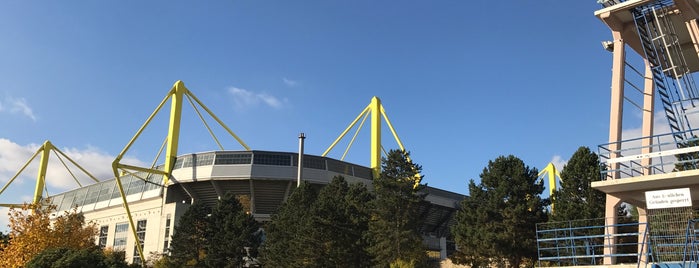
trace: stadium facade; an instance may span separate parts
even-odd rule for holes
[[[120,177],[136,226],[136,232],[146,255],[167,253],[169,242],[178,219],[193,202],[203,202],[213,205],[218,198],[229,192],[235,194],[258,221],[269,221],[271,216],[286,199],[297,185],[298,152],[248,151],[217,151],[182,155],[177,158],[171,178],[166,188],[162,186],[163,176],[144,173],[137,173]],[[136,241],[131,234],[128,220],[125,214],[120,193],[113,179],[52,196],[50,200],[61,211],[76,207],[84,213],[86,220],[96,223],[99,230],[97,241],[100,246],[126,251],[127,259],[134,262],[141,262],[134,245]],[[430,251],[432,257],[444,259],[453,247],[448,228],[453,220],[453,215],[463,195],[426,186],[424,191],[427,195],[420,212],[424,222],[421,228],[425,243]],[[365,183],[370,189],[373,175],[370,168],[326,157],[303,155],[303,181],[320,186],[328,183],[336,176],[343,176],[349,183]]]

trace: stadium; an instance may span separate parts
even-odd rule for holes
[[[148,176],[144,174],[125,176],[121,179],[136,227],[136,231],[146,254],[154,252],[162,253],[167,252],[169,240],[177,220],[193,201],[213,204],[223,193],[232,192],[242,200],[249,200],[248,207],[258,221],[268,221],[271,215],[285,200],[296,186],[298,154],[286,152],[258,151],[217,151],[189,154],[178,157],[172,174],[173,178],[167,187],[161,187],[162,176]],[[130,234],[128,219],[125,215],[120,194],[114,179],[112,179],[53,196],[51,200],[60,210],[68,210],[76,206],[86,215],[86,220],[95,222],[99,229],[98,241],[100,246],[126,251],[128,259],[139,263],[139,256],[134,246],[135,240]],[[427,187],[424,191],[428,194],[421,213],[424,223],[421,228],[425,243],[435,257],[446,258],[447,252],[453,248],[448,228],[457,205],[464,196],[435,188]],[[316,185],[328,184],[334,176],[342,176],[349,182],[360,182],[371,186],[372,173],[370,168],[325,157],[304,155],[304,180]]]
[[[83,213],[87,222],[95,222],[99,231],[96,240],[100,246],[126,252],[127,262],[142,263],[143,258],[155,254],[167,254],[171,237],[179,218],[193,202],[202,202],[212,205],[226,193],[233,193],[257,221],[267,222],[301,180],[319,188],[328,183],[336,176],[341,176],[351,183],[363,183],[371,189],[373,178],[380,173],[381,146],[380,139],[380,120],[382,115],[396,138],[400,148],[404,149],[384,111],[378,98],[374,97],[371,103],[340,136],[322,156],[305,154],[303,148],[304,136],[299,135],[299,152],[288,152],[251,150],[178,80],[157,108],[113,162],[114,178],[100,181],[72,190],[53,195],[48,199],[41,197],[45,188],[46,166],[51,149],[68,158],[48,141],[28,162],[41,155],[41,164],[34,198],[34,202],[49,200],[60,212],[76,208]],[[424,220],[420,230],[430,257],[443,261],[455,247],[449,231],[456,210],[463,195],[427,186],[422,191],[426,197],[420,208],[420,218]],[[182,104],[186,100],[190,101],[204,123],[209,128],[195,104],[199,105],[243,146],[245,150],[222,150],[177,154]],[[171,105],[167,145],[163,144],[156,159],[162,159],[161,152],[165,149],[164,159],[150,167],[140,167],[120,163],[122,158],[153,118],[169,100]],[[360,117],[370,117],[372,124],[372,161],[370,167],[355,164],[327,157],[328,152],[357,122]],[[78,166],[72,159],[67,159]]]

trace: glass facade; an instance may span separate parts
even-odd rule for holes
[[[311,168],[315,169],[326,170],[326,163],[325,158],[321,157],[314,156],[308,155],[304,155],[303,163],[303,167],[306,168]],[[298,166],[298,155],[294,155],[293,160],[293,166]]]
[[[266,165],[291,166],[291,154],[262,153],[255,153],[253,159],[253,164]]]
[[[353,175],[353,171],[351,165],[347,163],[335,160],[329,160],[328,163],[328,170],[331,171],[343,174],[349,175]]]
[[[252,151],[234,152],[221,151],[186,155],[178,157],[174,168],[214,165],[248,165],[252,164],[261,165],[292,166],[298,166],[298,154],[293,153]],[[114,179],[112,179],[50,197],[52,202],[60,211],[69,210],[77,206],[84,206],[114,199],[120,199],[121,195]],[[372,173],[370,168],[324,157],[309,155],[304,155],[304,167],[313,169],[326,170],[370,180],[372,179]],[[137,195],[147,191],[161,189],[162,175],[137,172],[136,173],[124,175],[120,179],[126,195]],[[157,169],[163,170],[161,165]]]
[[[196,166],[205,166],[212,165],[214,160],[215,153],[204,153],[206,154],[202,154],[196,155]]]
[[[217,165],[243,164],[251,164],[252,153],[247,152],[239,153],[221,152],[217,152],[215,158],[214,164]]]

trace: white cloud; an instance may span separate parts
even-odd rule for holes
[[[278,109],[283,107],[284,102],[278,98],[272,95],[265,93],[258,93],[243,89],[235,87],[231,87],[227,90],[234,98],[235,103],[237,108],[241,108],[252,107],[262,104],[266,105],[273,108]]]
[[[283,81],[285,85],[289,86],[290,87],[294,87],[298,85],[298,82],[297,81],[285,78],[282,78]]]
[[[266,94],[262,93],[264,94],[257,94],[257,97],[263,102],[269,106],[275,108],[281,108],[282,106],[282,102],[274,96]]]
[[[4,99],[0,100],[0,112],[6,111],[12,114],[20,114],[25,116],[29,118],[33,121],[36,121],[37,119],[32,109],[24,98],[5,97]]]
[[[10,99],[10,111],[13,113],[20,113],[28,117],[34,121],[36,121],[36,117],[24,98],[21,98],[17,99]]]
[[[564,167],[567,163],[568,160],[564,159],[560,156],[555,154],[550,162],[554,164],[555,168],[560,172]]]

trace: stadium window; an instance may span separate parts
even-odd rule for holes
[[[104,249],[106,247],[107,243],[107,239],[109,226],[107,225],[105,225],[100,227],[98,242],[98,245],[99,247]]]
[[[215,158],[214,163],[216,165],[221,165],[242,164],[251,164],[252,153],[230,153],[220,152],[215,154]]]
[[[145,236],[146,232],[147,221],[145,220],[139,220],[136,225],[136,234],[138,238],[141,249],[143,249]],[[142,261],[139,254],[138,255],[138,250],[136,245],[134,245],[133,264],[142,264]]]
[[[166,218],[165,229],[164,243],[163,250],[164,253],[168,253],[169,251],[169,244],[170,232],[171,218],[171,214],[167,214]]]
[[[114,237],[113,246],[114,251],[124,251],[126,247],[126,242],[128,234],[127,233],[129,225],[128,222],[122,222],[124,223],[120,223],[116,224],[115,229],[115,233]]]

